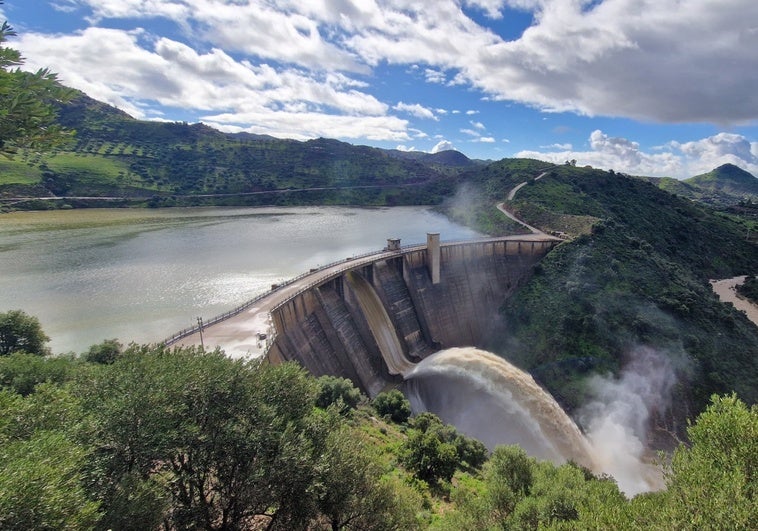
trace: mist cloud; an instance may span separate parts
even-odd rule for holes
[[[662,414],[671,405],[672,391],[677,381],[677,371],[669,356],[650,347],[638,346],[629,353],[629,361],[617,378],[610,376],[592,376],[588,383],[593,398],[578,414],[580,422],[585,428],[587,437],[593,449],[593,456],[599,468],[614,477],[623,491],[629,496],[663,487],[661,472],[650,462],[651,456],[646,453],[651,415]]]

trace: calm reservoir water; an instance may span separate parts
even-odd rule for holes
[[[369,209],[338,207],[270,208],[105,209],[0,214],[0,312],[18,308],[40,319],[54,353],[81,352],[103,339],[117,338],[124,342],[157,342],[175,331],[194,324],[198,316],[208,318],[228,310],[270,288],[270,284],[292,278],[309,269],[351,256],[381,249],[389,237],[402,238],[402,244],[425,242],[427,232],[439,232],[443,241],[473,238],[479,234],[423,207],[402,207]]]

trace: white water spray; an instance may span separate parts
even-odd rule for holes
[[[645,444],[649,430],[649,418],[653,411],[662,412],[667,406],[677,377],[670,359],[657,351],[646,347],[637,347],[629,354],[630,360],[617,379],[610,376],[593,376],[588,383],[595,398],[578,412],[579,421],[587,428],[587,437],[592,448],[596,467],[613,476],[628,495],[663,488],[662,470],[654,465]]]
[[[660,488],[660,475],[656,469],[642,461],[643,445],[639,439],[631,437],[624,427],[624,420],[642,421],[637,415],[626,419],[611,415],[617,409],[598,407],[600,403],[614,403],[609,397],[600,397],[589,425],[592,429],[590,439],[586,438],[550,394],[540,387],[531,376],[498,356],[475,348],[451,348],[428,357],[406,373],[406,392],[415,413],[430,411],[468,435],[480,440],[491,449],[500,444],[518,444],[530,455],[559,464],[571,460],[596,472],[613,475],[622,491],[629,495]],[[635,399],[633,391],[618,398],[622,401]],[[626,434],[626,440],[620,439],[613,434]]]

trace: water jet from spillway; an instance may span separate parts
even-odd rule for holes
[[[480,440],[491,449],[500,444],[518,444],[533,456],[559,463],[569,460],[594,469],[589,445],[578,428],[551,396],[536,383],[532,377],[496,355],[474,348],[451,348],[434,354],[419,363],[405,375],[406,393],[415,412],[428,411],[435,413],[444,421],[454,425],[461,431]]]
[[[621,489],[630,496],[641,492],[660,489],[663,485],[660,470],[641,459],[641,452],[630,452],[628,445],[594,432],[591,442],[557,403],[550,394],[540,387],[529,374],[517,368],[498,356],[474,347],[445,349],[430,356],[405,373],[404,389],[415,414],[426,411],[437,414],[444,422],[454,425],[460,431],[483,442],[490,449],[502,444],[518,444],[530,455],[560,464],[570,460],[586,467],[598,474],[613,474]],[[601,423],[614,425],[612,420],[600,416],[596,420]]]

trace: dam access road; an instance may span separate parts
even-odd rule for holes
[[[427,243],[403,247],[396,250],[384,250],[357,257],[348,258],[312,271],[284,284],[275,287],[270,291],[245,305],[243,309],[223,319],[212,319],[210,324],[184,331],[164,341],[166,345],[187,346],[201,346],[209,350],[220,348],[230,357],[250,359],[263,356],[277,335],[271,317],[272,311],[304,292],[350,270],[356,270],[379,261],[400,257],[408,253],[427,250]],[[502,242],[538,243],[562,241],[560,239],[543,233],[480,239],[463,242],[444,242],[439,244],[441,248],[473,243]]]

